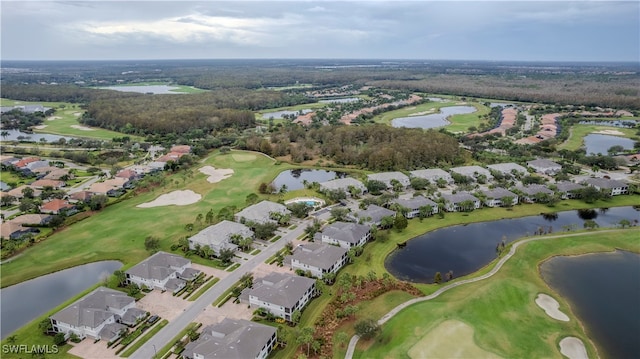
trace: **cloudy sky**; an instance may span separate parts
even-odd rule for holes
[[[431,1],[205,1],[13,1],[1,0],[1,59],[7,60],[194,59],[233,58],[365,58],[388,59],[438,59],[564,61],[640,61],[640,1],[635,1]]]

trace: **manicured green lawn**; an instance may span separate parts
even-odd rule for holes
[[[429,102],[415,106],[411,106],[392,111],[386,112],[374,117],[374,121],[378,123],[384,123],[390,125],[392,120],[396,118],[406,117],[419,114],[427,115],[439,113],[440,108],[444,107],[457,106],[457,102],[452,100],[451,102]],[[479,117],[485,114],[489,113],[489,108],[479,103],[473,102],[467,102],[465,106],[472,106],[476,107],[477,111],[471,114],[455,115],[447,119],[452,123],[444,128],[451,132],[468,132],[469,126],[479,126],[481,121]]]
[[[110,259],[121,260],[127,268],[150,255],[144,248],[144,239],[148,236],[154,236],[160,239],[162,250],[169,251],[169,247],[182,236],[189,234],[185,228],[185,224],[194,222],[198,214],[204,215],[212,208],[216,213],[224,206],[234,205],[240,208],[245,207],[245,199],[248,194],[255,192],[262,181],[267,182],[274,178],[278,172],[291,168],[288,164],[275,165],[273,161],[261,155],[255,155],[252,160],[234,161],[232,154],[236,151],[226,155],[214,154],[201,164],[194,166],[194,177],[184,181],[181,174],[173,175],[165,186],[110,206],[99,213],[53,235],[46,240],[26,250],[16,259],[2,266],[2,287],[18,283],[41,275],[91,262]],[[151,201],[162,194],[184,189],[189,189],[204,196],[198,203],[185,206],[168,206],[149,208],[135,208],[139,204]],[[232,168],[235,172],[231,177],[213,185],[206,181],[206,176],[196,169],[205,165],[211,165],[217,168]]]
[[[567,302],[548,287],[536,269],[543,260],[556,255],[572,255],[621,249],[640,252],[640,242],[636,241],[640,233],[640,229],[636,228],[600,234],[595,232],[574,237],[556,238],[531,242],[519,248],[515,256],[511,258],[497,274],[486,280],[457,287],[430,301],[416,304],[404,310],[383,326],[381,334],[374,340],[359,343],[355,358],[393,358],[407,357],[407,352],[433,329],[446,320],[456,320],[473,327],[475,344],[500,356],[512,358],[521,357],[561,357],[558,347],[559,340],[566,336],[575,336],[583,340],[590,357],[597,357],[595,350]],[[561,310],[572,319],[568,322],[562,322],[551,319],[533,302],[538,293],[547,293],[559,301]],[[455,345],[455,338],[451,338],[451,345]]]
[[[139,141],[143,139],[138,136],[129,135],[117,132],[94,127],[91,128],[91,131],[75,128],[70,126],[81,126],[78,120],[85,111],[76,104],[60,102],[33,102],[19,101],[7,99],[1,99],[2,106],[12,106],[22,104],[28,104],[35,103],[40,104],[46,107],[54,108],[56,111],[54,115],[44,120],[43,125],[47,126],[42,129],[33,129],[37,133],[47,133],[66,136],[89,138],[104,140],[110,140],[115,137],[129,136],[133,140]]]
[[[583,146],[584,142],[583,138],[589,134],[594,132],[606,130],[619,131],[625,134],[623,137],[630,138],[637,137],[636,130],[632,129],[614,127],[604,126],[588,125],[584,125],[576,124],[571,127],[570,131],[570,135],[568,139],[558,147],[559,149],[576,150]]]

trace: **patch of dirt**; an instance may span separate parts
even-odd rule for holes
[[[622,132],[618,130],[599,130],[601,131],[596,131],[591,133],[597,134],[601,134],[618,136],[622,136],[626,135]]]
[[[51,116],[49,117],[45,120],[50,121],[51,121],[59,119],[62,119],[62,117],[56,116]]]
[[[76,129],[84,131],[94,131],[95,129],[80,125],[72,125],[69,127]]]
[[[33,126],[33,128],[38,129],[43,129],[47,127],[47,125],[36,125],[38,126]]]

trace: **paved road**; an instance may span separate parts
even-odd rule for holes
[[[514,243],[509,252],[505,256],[501,258],[491,271],[481,276],[452,283],[441,288],[430,295],[409,300],[397,306],[386,314],[377,322],[380,327],[394,316],[404,309],[416,303],[427,301],[435,298],[447,291],[454,288],[465,284],[477,282],[491,277],[497,273],[507,261],[515,254],[518,247],[529,242],[540,240],[599,234],[620,231],[625,229],[615,229],[593,232],[587,232],[549,236],[537,237],[530,238]],[[351,339],[344,359],[352,359],[356,345],[360,337],[355,334]]]
[[[129,357],[132,359],[148,359],[154,357],[155,353],[154,351],[163,347],[172,340],[182,330],[190,323],[194,321],[203,311],[207,307],[243,276],[246,273],[250,272],[261,263],[284,247],[286,243],[295,239],[303,233],[305,228],[313,222],[310,220],[305,220],[298,224],[297,228],[287,234],[257,255],[245,262],[228,276],[217,283],[195,301],[179,316],[161,330]]]

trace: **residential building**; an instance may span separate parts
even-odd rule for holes
[[[366,193],[367,189],[365,185],[360,181],[350,177],[345,177],[324,182],[320,183],[320,192],[331,191],[336,191],[336,190],[345,192],[348,196],[350,194],[349,190],[351,186],[352,187],[357,188],[362,193]]]
[[[479,176],[484,175],[488,181],[494,178],[493,177],[490,172],[490,171],[482,167],[475,165],[470,166],[466,166],[458,167],[451,168],[451,172],[470,178],[474,180],[477,180]]]
[[[504,206],[504,197],[509,197],[512,199],[509,205],[514,205],[518,203],[519,198],[517,194],[503,188],[498,188],[482,191],[481,192],[486,198],[484,204],[489,207]]]
[[[7,222],[17,223],[23,225],[44,226],[48,224],[53,217],[53,216],[46,214],[24,214],[14,218]]]
[[[407,209],[408,210],[404,217],[410,219],[419,216],[420,212],[420,208],[425,207],[431,207],[431,212],[427,215],[430,215],[438,213],[438,204],[428,199],[423,196],[416,196],[409,199],[397,199],[392,202],[395,203]]]
[[[74,177],[71,175],[68,169],[60,168],[55,168],[47,173],[43,178],[43,179],[50,180],[63,181],[65,177],[66,178],[70,179]]]
[[[63,212],[67,212],[74,210],[76,207],[65,200],[59,199],[54,199],[45,203],[40,206],[40,212],[44,213],[59,214]]]
[[[450,194],[443,194],[442,196],[445,201],[445,209],[450,212],[463,211],[467,211],[480,208],[481,203],[479,199],[475,197],[468,193],[460,192],[462,193]],[[468,204],[470,206],[465,206]]]
[[[19,200],[23,198],[24,197],[23,192],[26,188],[30,188],[33,192],[33,197],[39,197],[42,192],[40,189],[32,187],[33,186],[27,185],[22,185],[20,186],[15,188],[8,191],[7,193],[12,196]]]
[[[531,184],[526,186],[516,186],[514,189],[522,193],[521,200],[528,203],[533,203],[537,202],[537,197],[541,194],[545,194],[551,196],[555,193],[543,185],[537,184]]]
[[[255,309],[262,308],[279,317],[291,322],[293,313],[297,310],[301,311],[304,307],[314,296],[316,292],[315,285],[315,279],[295,275],[280,273],[271,273],[266,276],[254,282],[253,287],[245,289],[243,297],[248,296],[249,306]]]
[[[191,268],[191,261],[180,256],[160,251],[149,257],[126,271],[125,272],[127,283],[134,283],[140,286],[145,286],[151,289],[157,288],[163,291],[169,290],[173,292],[177,292],[186,285],[186,281],[194,279],[201,272]]]
[[[436,184],[438,180],[442,179],[448,184],[454,183],[452,176],[447,172],[441,169],[435,168],[437,169],[425,169],[412,171],[410,172],[411,176],[425,179],[429,180],[431,184]]]
[[[267,325],[242,319],[235,319],[225,318],[219,323],[208,326],[203,329],[198,339],[186,345],[185,349],[182,353],[183,358],[190,359],[265,359],[276,345],[277,341],[277,328]]]
[[[515,173],[521,175],[526,175],[528,172],[526,168],[518,164],[514,163],[502,163],[489,165],[487,167],[491,170],[498,172],[504,175],[511,175],[511,176]]]
[[[236,235],[245,238],[254,238],[254,232],[248,227],[242,224],[226,220],[208,227],[188,239],[190,249],[195,249],[198,244],[200,247],[209,246],[218,256],[222,249],[237,250],[238,246],[231,242],[232,237]]]
[[[364,245],[371,238],[371,230],[370,226],[356,223],[335,221],[334,223],[327,225],[321,232],[316,233],[315,240],[330,244],[339,245],[339,246],[347,249],[356,246]]]
[[[359,211],[350,215],[353,220],[359,223],[370,225],[380,226],[383,218],[388,217],[395,218],[397,212],[375,205],[371,204],[364,210]]]
[[[557,182],[556,185],[557,191],[560,195],[562,199],[569,199],[576,198],[580,196],[579,191],[585,187],[584,185],[572,182]]]
[[[389,188],[393,187],[392,181],[397,181],[405,188],[410,187],[410,181],[409,177],[404,174],[400,172],[385,172],[381,173],[376,173],[367,175],[367,180],[373,180],[382,182]]]
[[[287,257],[287,261],[291,263],[291,268],[295,270],[299,269],[305,271],[310,271],[313,276],[317,278],[321,278],[328,273],[337,273],[339,269],[345,265],[348,259],[348,250],[342,247],[320,243],[307,243],[298,245],[292,255]]]
[[[0,224],[0,237],[4,239],[12,239],[17,240],[30,233],[39,233],[40,231],[39,229],[31,227],[26,227],[19,223],[15,223],[10,221]]]
[[[557,163],[547,159],[538,159],[527,162],[528,167],[534,169],[537,173],[549,175],[554,175],[558,173],[562,170],[562,166]]]
[[[121,318],[126,317],[135,319],[142,318],[146,315],[144,311],[137,309],[135,299],[119,291],[103,287],[99,287],[87,295],[51,316],[50,318],[54,332],[63,333],[68,338],[72,332],[82,339],[86,337],[111,341],[119,337],[121,330],[127,328],[122,323]]]
[[[81,191],[70,194],[69,197],[70,202],[82,202],[89,203],[90,200],[93,195],[93,193],[89,191]]]
[[[624,194],[629,194],[629,185],[622,181],[610,179],[602,178],[589,178],[584,181],[587,185],[594,187],[599,190],[605,191],[612,196]]]
[[[39,189],[43,189],[46,187],[51,187],[55,189],[60,189],[60,188],[65,186],[65,182],[57,180],[41,179],[42,180],[37,180],[32,183],[31,182],[31,187]]]
[[[282,215],[286,215],[292,213],[284,205],[265,200],[250,206],[235,214],[234,218],[236,222],[245,223],[257,223],[261,224],[270,223],[278,223],[270,217],[272,213],[277,213]]]

